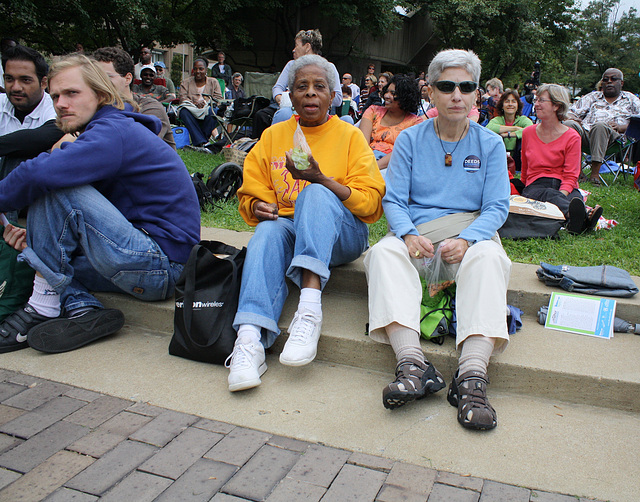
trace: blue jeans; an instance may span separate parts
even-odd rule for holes
[[[188,109],[184,108],[180,110],[179,115],[180,120],[184,123],[190,134],[192,145],[199,146],[208,143],[211,135],[218,123],[217,119],[212,114],[211,109],[203,120],[197,119]]]
[[[272,125],[281,122],[288,120],[293,114],[293,108],[289,107],[282,107],[277,110],[274,115],[271,123]]]
[[[333,193],[321,185],[311,184],[304,188],[296,200],[294,218],[281,218],[260,222],[248,246],[243,272],[238,311],[233,322],[236,331],[241,324],[252,324],[263,328],[262,342],[267,348],[273,344],[280,331],[277,324],[288,293],[285,276],[300,288],[303,269],[310,270],[320,277],[322,290],[325,286],[332,267],[350,262],[358,258],[368,247],[368,226],[353,215]]]
[[[61,295],[61,303],[67,312],[78,308],[90,306],[101,308],[101,303],[88,291],[125,292],[145,302],[165,299],[173,295],[175,283],[184,265],[171,262],[155,241],[148,235],[135,227],[100,193],[92,186],[86,185],[51,192],[35,201],[29,208],[27,224],[27,247],[19,257],[42,275],[54,290]]]

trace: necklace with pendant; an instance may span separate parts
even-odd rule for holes
[[[447,152],[445,148],[442,140],[440,137],[439,128],[437,119],[434,119],[436,132],[441,145],[442,150],[445,154],[444,160],[445,166],[449,167],[452,166],[452,156],[459,144],[466,131],[468,126],[468,122],[466,123],[464,128],[454,148],[451,152]]]

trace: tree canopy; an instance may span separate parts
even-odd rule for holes
[[[340,33],[365,33],[380,37],[401,25],[396,10],[399,5],[412,12],[425,13],[431,17],[436,34],[443,48],[452,47],[473,49],[483,60],[483,79],[498,76],[508,85],[528,79],[536,60],[541,62],[541,80],[591,90],[607,67],[618,67],[625,73],[625,89],[640,91],[640,80],[635,78],[640,67],[640,19],[635,8],[621,13],[620,0],[592,0],[581,12],[575,0],[376,0],[370,0],[365,4],[358,0],[236,0],[232,2],[221,0],[4,0],[0,5],[0,35],[14,37],[42,51],[59,54],[73,51],[76,43],[80,41],[88,51],[107,45],[119,45],[136,57],[140,46],[155,42],[165,46],[191,42],[197,50],[233,46],[251,48],[260,44],[248,27],[262,21],[273,22],[281,39],[291,40],[303,16],[313,13],[318,25],[323,21],[339,28]]]

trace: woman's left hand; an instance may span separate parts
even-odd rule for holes
[[[446,239],[438,246],[441,251],[441,255],[444,261],[451,264],[460,263],[469,247],[469,242],[463,239],[458,238],[454,239]]]
[[[321,182],[326,177],[321,171],[317,162],[312,155],[308,155],[309,168],[305,170],[300,170],[296,169],[295,164],[291,156],[291,152],[287,151],[285,154],[286,158],[286,167],[294,179],[299,179],[315,183]]]

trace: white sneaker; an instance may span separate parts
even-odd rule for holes
[[[225,367],[229,368],[230,372],[228,377],[229,391],[233,392],[247,389],[255,387],[261,384],[260,376],[267,370],[267,366],[265,362],[265,352],[262,343],[251,343],[245,344],[236,342],[232,353],[225,362]]]
[[[316,357],[317,351],[317,346],[321,330],[322,322],[322,316],[308,311],[297,311],[288,329],[289,333],[289,337],[280,356],[280,362],[285,365],[292,366],[302,366],[308,364]]]

